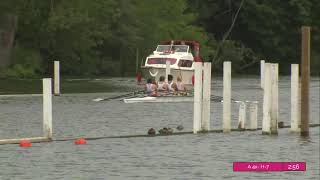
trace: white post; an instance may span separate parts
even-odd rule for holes
[[[230,132],[231,130],[231,62],[228,61],[223,63],[223,132]]]
[[[166,72],[165,81],[168,82],[168,76],[170,73],[170,68],[171,62],[167,60],[166,63]]]
[[[270,75],[271,77],[270,65],[271,67],[270,63],[265,63],[264,70],[265,74],[264,75],[264,87],[263,106],[263,115],[262,130],[262,134],[271,134],[271,128],[270,130],[271,124],[271,80]]]
[[[278,91],[278,83],[279,67],[277,63],[272,63],[270,68],[271,76],[271,94],[272,98],[271,102],[271,134],[278,134],[278,121],[279,111],[278,106],[279,108]]]
[[[260,63],[260,71],[261,85],[262,90],[264,87],[264,70],[265,60],[261,60]]]
[[[256,130],[258,128],[257,123],[258,106],[258,102],[256,101],[252,101],[254,102],[250,102],[249,109],[250,126],[251,131],[252,130]]]
[[[51,82],[52,84],[51,78],[44,78],[43,81],[43,134],[45,138],[51,139],[52,137],[52,93]]]
[[[291,64],[291,131],[294,132],[300,132],[301,118],[300,117],[300,101],[299,82],[299,65],[297,64]]]
[[[204,63],[203,76],[203,86],[202,105],[202,113],[201,130],[204,131],[209,131],[210,129],[210,109],[211,91],[211,63],[206,62]]]
[[[193,133],[195,134],[199,131],[200,131],[202,115],[202,62],[197,62],[194,64],[195,68],[195,72],[194,77],[195,75],[194,92],[194,112],[193,129]]]
[[[239,106],[239,110],[238,125],[238,129],[245,129],[246,113],[246,103],[244,102],[240,102]]]
[[[54,95],[60,95],[60,66],[59,61],[54,61]]]

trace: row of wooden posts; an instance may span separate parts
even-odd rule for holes
[[[197,62],[195,65],[195,76],[194,99],[194,110],[193,133],[197,133],[201,131],[210,131],[210,120],[211,74],[211,63],[204,62],[206,63]],[[263,72],[261,78],[261,86],[264,92],[263,107],[262,134],[277,134],[278,126],[278,64],[266,63],[263,59],[261,62],[261,72]],[[52,78],[43,78],[43,136],[41,137],[21,138],[35,142],[46,141],[52,140]],[[291,64],[291,131],[296,132],[300,132],[300,108],[299,77],[299,64]],[[223,132],[227,133],[231,131],[231,62],[224,62],[223,69]],[[244,102],[238,101],[239,105],[239,124],[238,128],[244,129],[257,130],[258,128],[257,122],[258,116],[258,101],[248,101]],[[58,92],[59,83],[57,80],[59,73],[57,66],[59,69],[59,62],[55,61],[55,70],[54,93]],[[19,143],[20,139],[6,139],[0,140],[0,144]],[[250,126],[245,128],[247,106],[248,104]]]
[[[261,87],[263,91],[263,106],[262,129],[262,134],[278,134],[279,109],[279,65],[275,63],[265,63],[265,60],[261,60]],[[196,133],[202,131],[210,131],[210,110],[211,76],[211,63],[207,63],[195,62],[195,76],[194,99],[194,111],[193,132]],[[300,132],[301,120],[300,116],[301,114],[299,80],[299,64],[292,64],[291,67],[291,132]],[[224,62],[223,65],[223,132],[230,132],[231,130],[231,62]],[[258,113],[258,101],[234,101],[239,104],[238,128],[255,130],[259,127],[257,125]],[[247,117],[247,105],[248,107],[250,127],[245,127]]]

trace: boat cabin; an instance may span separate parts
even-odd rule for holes
[[[146,58],[144,66],[140,67],[145,78],[151,77],[158,80],[160,76],[166,76],[166,62],[169,61],[170,63],[170,73],[174,78],[178,77],[182,77],[182,82],[185,84],[192,84],[192,79],[194,68],[194,62],[201,62],[201,59],[199,55],[199,44],[194,41],[184,41],[178,40],[174,41],[167,41],[163,42],[159,45],[158,45],[153,53]]]

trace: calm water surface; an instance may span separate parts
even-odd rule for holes
[[[233,132],[229,134],[216,133],[201,135],[189,135],[143,138],[105,139],[88,141],[88,145],[78,146],[74,145],[72,141],[56,141],[49,143],[35,143],[32,148],[23,149],[16,145],[0,145],[0,180],[5,179],[289,179],[316,179],[320,178],[319,165],[319,127],[310,128],[310,138],[306,139],[302,138],[297,134],[291,134],[288,129],[279,129],[279,136],[262,136],[261,131],[249,132]],[[107,98],[118,94],[112,93],[91,93],[89,94],[63,94],[62,96],[53,98],[53,124],[54,138],[78,137],[85,136],[95,137],[121,135],[145,134],[148,128],[152,127],[159,129],[165,126],[175,127],[179,124],[183,124],[185,131],[191,131],[193,116],[193,103],[151,103],[125,104],[118,100],[95,102],[91,100],[98,97]],[[10,138],[40,136],[42,132],[42,97],[0,97],[0,139]],[[303,161],[307,163],[307,172],[240,173],[231,171],[233,161]],[[259,79],[255,77],[232,79],[232,95],[235,100],[259,100],[259,126],[261,126],[262,114],[262,92],[260,88]],[[281,77],[279,88],[279,120],[290,125],[290,77]],[[320,91],[319,78],[313,78],[310,86],[311,108],[311,123],[319,123],[319,97]],[[211,102],[211,129],[221,129],[222,123],[222,104]],[[213,77],[212,87],[214,95],[222,95],[222,79]],[[133,79],[111,79],[116,83],[125,84],[129,87],[137,88]],[[232,104],[232,121],[233,127],[237,127],[238,104]]]

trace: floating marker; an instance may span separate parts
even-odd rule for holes
[[[20,143],[20,147],[27,148],[32,147],[32,143],[28,140],[21,140]]]
[[[87,144],[87,141],[83,138],[78,138],[80,139],[76,139],[74,142],[74,144],[79,145],[83,145]]]

